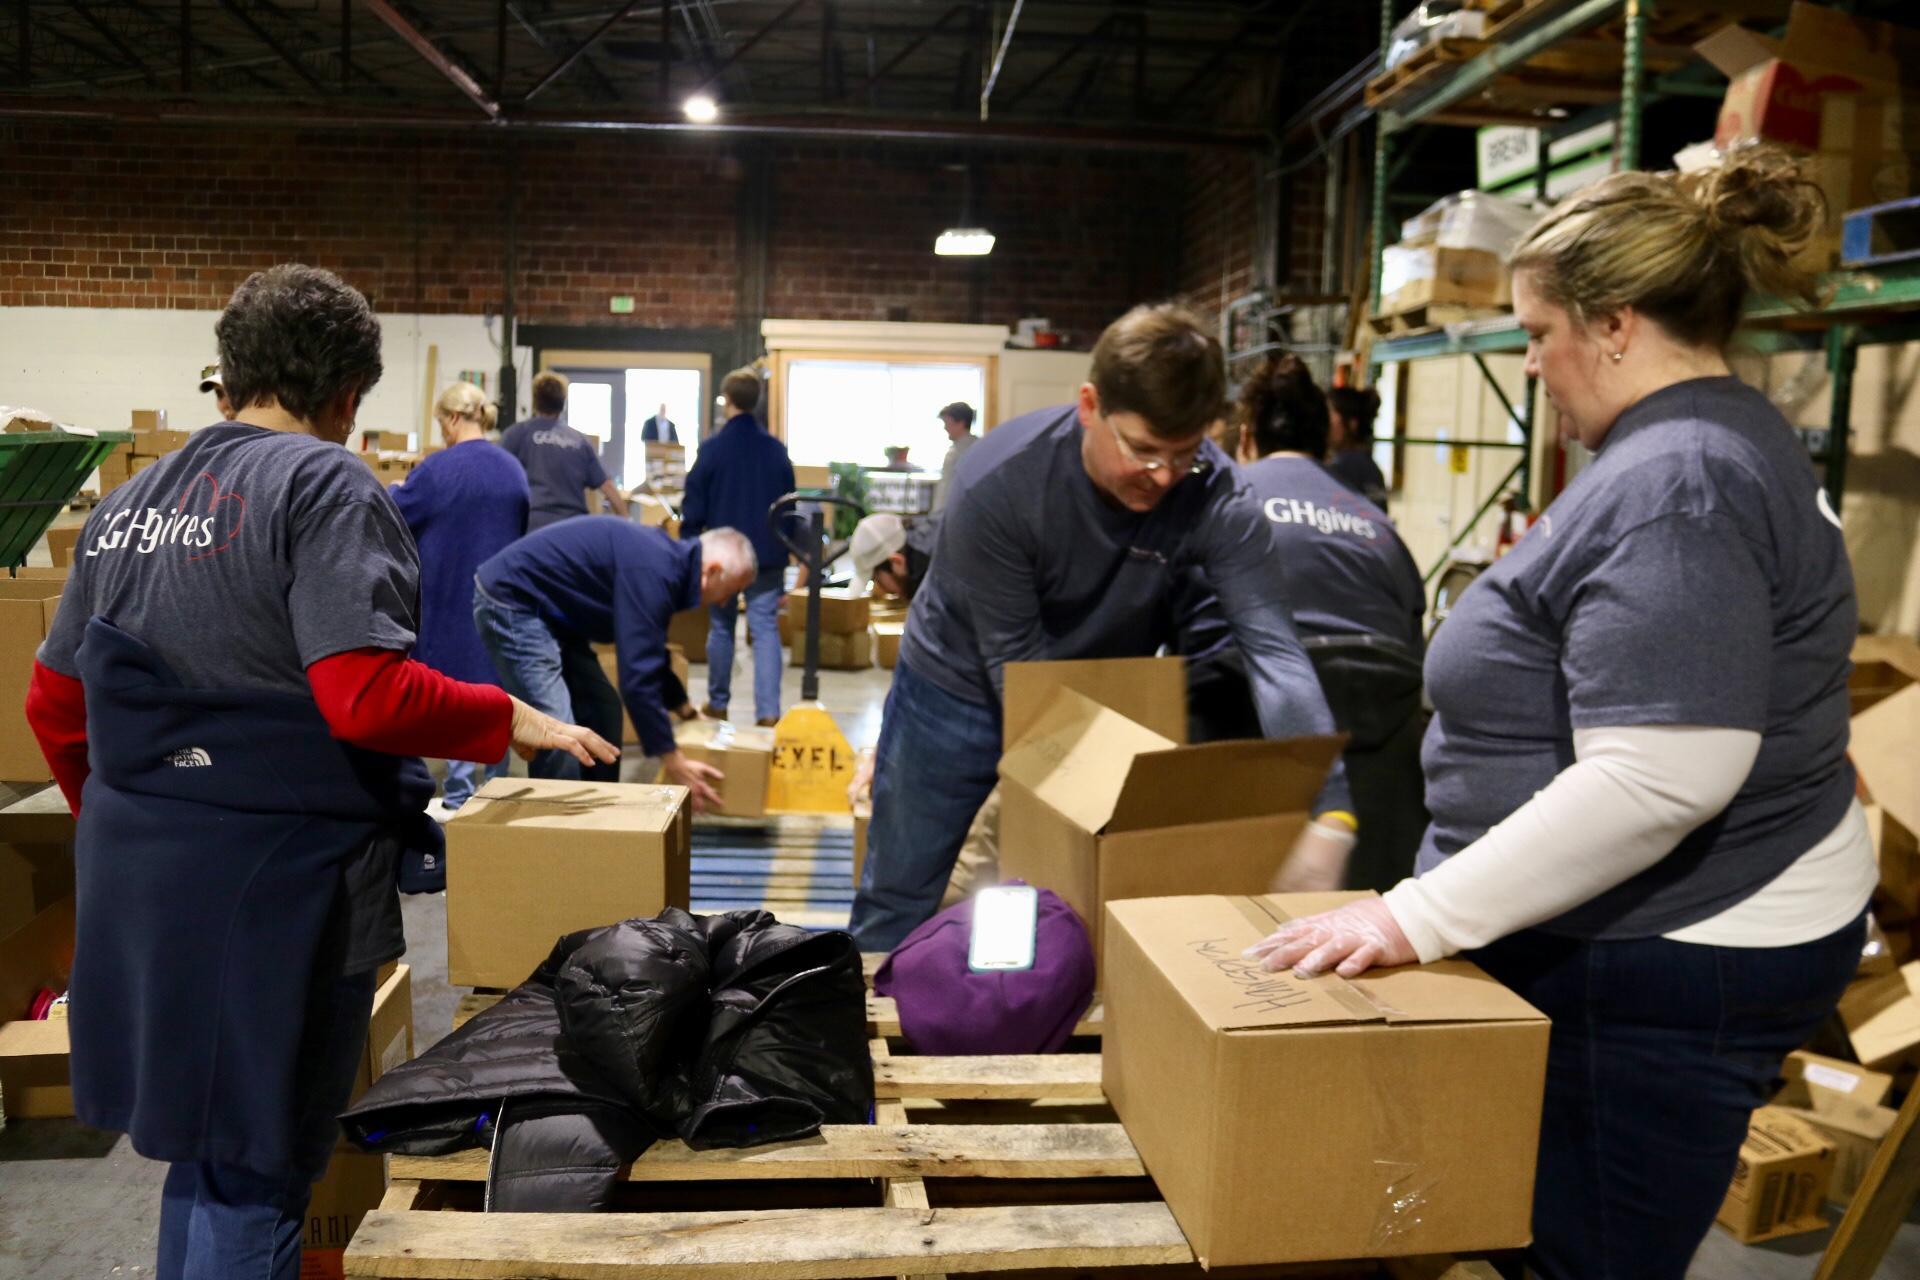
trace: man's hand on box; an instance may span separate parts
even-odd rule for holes
[[[724,780],[724,772],[714,766],[692,760],[678,750],[664,755],[661,760],[663,778],[673,784],[686,787],[690,791],[696,813],[705,812],[719,808],[721,800],[715,785]]]
[[[1244,953],[1263,962],[1263,967],[1271,972],[1291,968],[1298,975],[1309,978],[1332,970],[1343,977],[1355,977],[1372,967],[1388,967],[1414,963],[1418,956],[1384,899],[1364,898],[1327,912],[1290,921]]]

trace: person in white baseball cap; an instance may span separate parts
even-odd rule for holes
[[[203,367],[199,389],[202,393],[211,392],[215,395],[217,408],[224,422],[233,419],[233,408],[227,393],[220,365],[216,363]]]
[[[907,543],[907,527],[898,515],[883,512],[866,516],[857,524],[850,541],[849,551],[853,564],[853,586],[856,591],[864,588],[871,581],[893,594],[901,594],[880,578],[890,566],[890,562],[903,551]]]

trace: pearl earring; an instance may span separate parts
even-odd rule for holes
[[[1624,351],[1617,351],[1612,353],[1611,354],[1611,358],[1616,364],[1622,361],[1624,357]]]

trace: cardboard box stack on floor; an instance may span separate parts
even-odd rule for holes
[[[767,728],[744,727],[704,718],[676,725],[676,740],[680,750],[687,758],[720,769],[725,776],[717,786],[721,800],[717,815],[735,817],[765,817],[775,731]]]
[[[1787,1082],[1773,1100],[1774,1107],[1791,1111],[1814,1126],[1836,1151],[1829,1198],[1843,1205],[1849,1203],[1880,1146],[1899,1116],[1886,1102],[1895,1084],[1891,1076],[1848,1062],[1802,1051],[1789,1055],[1781,1071]]]
[[[27,721],[24,709],[37,649],[53,624],[65,586],[65,570],[56,570],[57,576],[0,576],[0,782],[48,782],[53,778]]]
[[[857,594],[845,588],[828,588],[821,591],[820,668],[824,670],[863,670],[873,666],[874,639],[871,630],[871,600],[864,592]],[[805,589],[788,592],[781,622],[782,643],[791,650],[791,666],[804,666],[809,594]]]
[[[1001,760],[1000,874],[1054,890],[1081,915],[1101,956],[1102,909],[1110,900],[1174,895],[1263,893],[1309,817],[1309,808],[1341,746],[1334,737],[1215,743],[1189,748],[1062,682],[1033,710],[1050,674],[1009,667],[1005,714],[1006,732],[1018,735]],[[1129,665],[1149,700],[1158,690],[1159,715],[1184,722],[1184,675],[1178,660],[1144,659]]]
[[[687,791],[680,787],[501,778],[490,781],[446,825],[448,864],[447,909],[448,979],[457,986],[512,988],[527,978],[547,956],[558,938],[574,931],[652,915],[669,906],[688,908],[691,810]]]
[[[1838,262],[1843,213],[1911,195],[1920,179],[1920,30],[1852,16],[1824,6],[1795,2],[1783,37],[1777,40],[1734,24],[1696,44],[1696,51],[1730,78],[1707,159],[1754,142],[1771,143],[1805,158],[1806,172],[1819,184],[1828,203],[1828,222],[1800,258],[1809,267],[1822,270]]]
[[[387,430],[369,429],[362,433],[361,456],[382,483],[389,485],[402,482],[423,459],[424,455],[413,448],[413,437],[411,433]]]
[[[1834,1172],[1835,1148],[1808,1119],[1786,1108],[1763,1107],[1753,1114],[1746,1141],[1742,1144],[1733,1182],[1717,1216],[1717,1222],[1737,1239],[1749,1244],[1826,1228],[1823,1204]]]
[[[890,670],[896,668],[901,643],[904,637],[910,611],[908,602],[894,597],[874,596],[870,609],[875,642],[875,662],[881,669]]]
[[[166,412],[162,410],[134,410],[131,425],[134,438],[128,449],[128,475],[137,474],[147,466],[184,446],[188,440],[189,432],[169,429]]]
[[[1354,980],[1269,973],[1241,953],[1286,920],[1324,910],[1362,894],[1161,897],[1109,902],[1105,911],[1105,1025],[1102,1086],[1203,1267],[1222,1267],[1504,1249],[1528,1243],[1549,1029],[1547,1018],[1472,965],[1459,960],[1373,972]]]

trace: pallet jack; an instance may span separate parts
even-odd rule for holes
[[[808,614],[805,633],[801,700],[781,717],[775,730],[767,806],[769,813],[849,813],[848,791],[855,765],[853,750],[819,698],[821,587],[825,568],[846,551],[847,541],[827,539],[825,507],[849,508],[859,520],[868,514],[858,503],[816,491],[800,491],[780,497],[768,510],[773,530],[807,569]],[[810,506],[804,543],[789,533],[793,512],[803,504]]]

